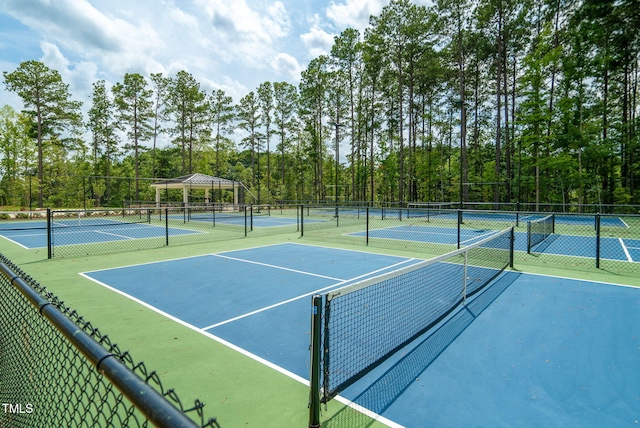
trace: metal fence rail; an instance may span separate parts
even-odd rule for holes
[[[0,426],[15,427],[62,427],[113,426],[146,427],[150,423],[159,427],[220,427],[214,418],[205,419],[203,405],[198,399],[189,407],[185,407],[173,389],[165,389],[156,372],[149,371],[143,362],[136,363],[128,352],[123,351],[89,322],[84,319],[0,254],[0,369],[0,402],[4,404],[0,416]]]
[[[463,210],[435,207],[407,208],[346,207],[306,205],[300,208],[301,226],[301,236],[318,240],[379,247],[415,250],[431,254],[442,254],[453,249],[467,246],[493,232],[515,226],[515,263],[523,263],[603,269],[621,272],[640,272],[640,214],[607,214],[555,213],[553,230],[533,246],[528,244],[531,232],[527,233],[527,225],[549,215],[549,213],[514,211]]]
[[[157,248],[165,246],[236,239],[246,237],[251,228],[252,217],[250,206],[234,206],[233,210],[222,211],[213,206],[202,207],[133,208],[110,210],[47,210],[48,258],[70,257]]]

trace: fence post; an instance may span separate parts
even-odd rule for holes
[[[366,244],[368,247],[369,243],[369,208],[367,205],[366,210]]]
[[[46,224],[47,230],[47,241],[48,259],[51,259],[53,254],[52,243],[52,232],[51,228],[52,226],[51,213],[51,209],[47,207],[47,220]]]
[[[600,268],[600,263],[601,241],[601,217],[599,213],[597,213],[595,218],[596,224],[596,268]]]
[[[167,207],[165,207],[165,230],[166,242],[166,246],[169,246],[169,208]]]
[[[301,234],[300,237],[304,237],[304,204],[301,204],[300,207],[300,230]]]

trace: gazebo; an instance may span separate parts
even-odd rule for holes
[[[161,190],[166,189],[183,189],[183,200],[184,206],[188,206],[190,202],[189,199],[189,191],[196,189],[204,190],[205,196],[205,202],[209,202],[209,191],[218,189],[223,190],[233,190],[234,198],[234,204],[238,204],[238,189],[243,185],[241,182],[229,180],[197,173],[175,178],[156,181],[150,185],[156,189],[156,207],[160,207],[161,201]]]

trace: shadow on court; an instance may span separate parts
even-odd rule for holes
[[[515,272],[506,272],[482,291],[455,312],[438,327],[426,333],[426,337],[417,340],[412,349],[396,362],[364,390],[351,401],[379,415],[384,413],[386,409],[397,400],[408,387],[418,380],[420,376],[474,320],[522,274]],[[351,427],[355,428],[372,426],[372,420],[363,414],[355,411],[349,407],[345,407],[321,425],[326,428]]]

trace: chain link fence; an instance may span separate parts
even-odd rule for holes
[[[301,236],[316,240],[368,246],[414,250],[429,254],[442,254],[453,249],[469,245],[500,230],[515,226],[515,262],[569,267],[573,266],[622,272],[640,272],[640,214],[596,214],[570,213],[554,214],[554,229],[533,246],[529,246],[531,232],[529,226],[546,217],[548,213],[514,211],[466,210],[431,207],[417,208],[334,207],[306,205],[300,208],[301,226]]]
[[[128,352],[122,350],[107,336],[22,271],[4,256],[0,254],[0,401],[3,407],[0,413],[0,427],[92,427],[103,426],[146,427],[152,425],[160,427],[220,427],[215,419],[205,417],[203,403],[198,400],[186,407],[173,389],[166,388],[155,371],[150,371],[143,362],[136,362]]]

